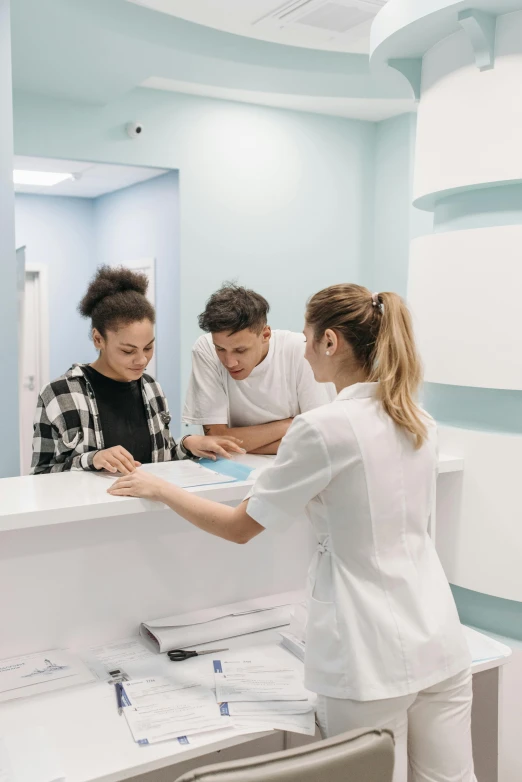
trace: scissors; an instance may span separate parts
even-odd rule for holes
[[[182,661],[196,656],[210,654],[214,654],[225,651],[228,651],[228,649],[218,649],[214,650],[191,651],[185,650],[173,650],[168,652],[168,656],[172,662]]]

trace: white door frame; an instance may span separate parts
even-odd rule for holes
[[[39,350],[40,354],[39,358],[41,375],[40,379],[40,383],[42,387],[50,382],[50,354],[49,331],[49,298],[48,275],[48,267],[44,264],[30,263],[26,263],[25,272],[38,275],[38,290],[40,302],[39,313],[39,329],[40,339]]]

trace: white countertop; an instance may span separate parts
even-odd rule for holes
[[[229,735],[207,745],[192,748],[179,745],[176,741],[167,741],[147,746],[139,746],[133,740],[125,719],[118,715],[113,688],[104,682],[40,695],[0,704],[0,733],[43,725],[53,747],[61,761],[67,782],[115,782],[201,756],[204,765],[205,754],[253,740],[269,733],[240,735],[231,730]],[[213,686],[212,656],[191,659],[180,663],[170,663],[165,655],[158,655],[150,661],[143,661],[143,666],[152,666],[149,672],[160,675],[166,673],[181,681],[198,681],[209,687]],[[302,672],[303,664],[279,644],[279,630],[268,630],[227,640],[217,645],[229,647],[231,653],[246,649],[257,652],[264,649]],[[501,666],[507,662],[506,648],[498,644],[499,656],[472,664],[474,673]],[[482,652],[484,642],[489,647],[491,655],[495,653],[495,642],[479,633],[465,628],[473,657],[475,644]],[[216,648],[216,641],[206,647]],[[139,676],[147,674],[143,668]],[[175,768],[171,778],[176,779]]]
[[[54,525],[64,523],[163,510],[163,504],[135,498],[115,497],[107,494],[107,489],[114,480],[114,476],[92,472],[75,471],[63,473],[0,479],[0,532],[9,530]],[[248,492],[253,480],[206,486],[188,490],[205,498],[224,503],[239,503]],[[463,459],[441,455],[439,467],[440,473],[455,472],[463,469]],[[232,458],[240,463],[257,469],[266,465],[273,457],[245,455]]]

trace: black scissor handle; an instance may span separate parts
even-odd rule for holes
[[[183,661],[189,658],[197,656],[198,653],[195,651],[177,650],[173,650],[168,652],[168,656],[171,661]]]

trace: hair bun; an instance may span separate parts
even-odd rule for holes
[[[145,274],[132,271],[122,266],[118,267],[110,267],[106,265],[98,268],[96,274],[90,283],[87,291],[79,305],[79,310],[82,316],[91,317],[94,310],[101,301],[110,296],[128,291],[136,292],[145,296],[148,288],[148,279]]]

